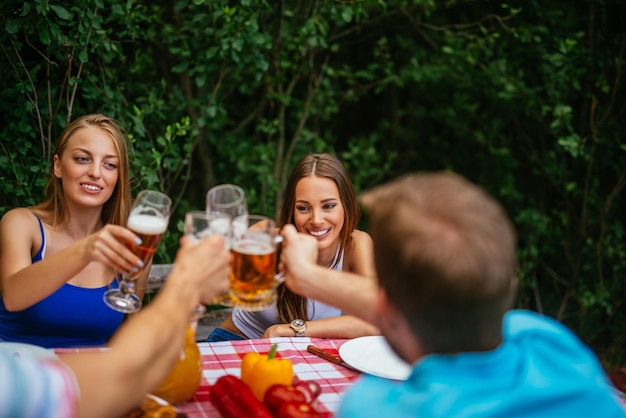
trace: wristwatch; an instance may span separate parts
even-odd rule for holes
[[[306,324],[304,320],[300,319],[295,319],[291,322],[290,327],[294,330],[296,338],[297,337],[303,337],[305,334],[306,328]]]

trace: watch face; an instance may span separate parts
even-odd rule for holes
[[[304,320],[300,319],[296,319],[291,322],[290,327],[294,330],[296,338],[297,337],[303,337],[306,331],[306,324]]]

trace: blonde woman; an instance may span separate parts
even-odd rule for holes
[[[34,344],[45,347],[99,346],[104,344],[122,323],[123,314],[108,308],[103,301],[103,295],[109,286],[117,287],[116,275],[122,272],[133,271],[141,267],[141,261],[123,245],[124,240],[139,240],[136,235],[124,227],[131,203],[128,154],[123,132],[113,120],[101,114],[90,114],[74,120],[61,134],[54,155],[44,201],[36,206],[9,210],[0,221],[0,340]],[[147,267],[137,286],[140,298],[149,272]]]

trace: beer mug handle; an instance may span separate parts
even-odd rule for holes
[[[276,287],[285,281],[285,275],[284,271],[280,271],[276,273],[274,277],[274,286]]]
[[[285,275],[284,271],[280,270],[280,258],[282,246],[283,239],[282,235],[276,235],[274,238],[274,244],[277,248],[276,249],[276,262],[274,287],[276,287],[285,281]]]

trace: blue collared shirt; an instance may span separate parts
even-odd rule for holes
[[[402,417],[510,417],[625,417],[626,413],[596,356],[568,328],[554,320],[529,311],[516,310],[508,313],[503,320],[503,342],[496,350],[452,355],[428,355],[416,363],[409,378],[404,382],[393,381],[367,375],[363,377],[348,390],[337,414],[337,418]]]

